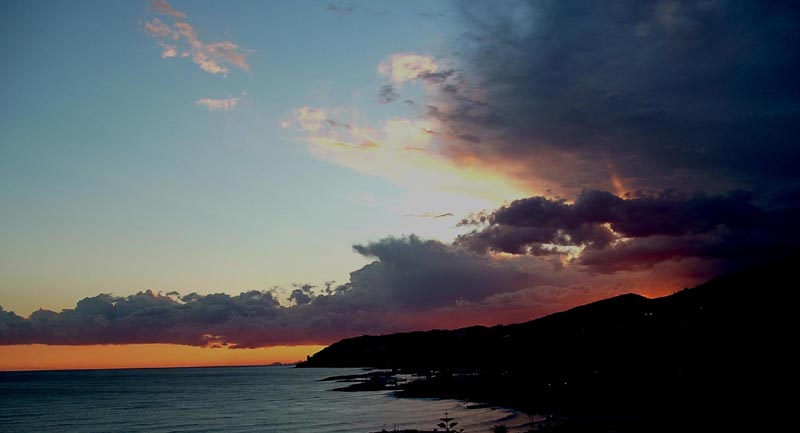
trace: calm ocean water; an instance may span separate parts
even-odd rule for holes
[[[0,372],[0,432],[73,432],[77,433],[108,432],[264,432],[300,433],[345,432],[365,433],[383,428],[432,428],[445,411],[460,422],[466,433],[488,432],[491,425],[504,423],[510,426],[522,423],[526,420],[507,411],[487,408],[467,409],[465,403],[449,400],[397,399],[385,392],[336,392],[330,390],[344,384],[318,381],[329,376],[361,373],[355,369],[298,369],[283,367],[238,367],[234,368],[197,368],[130,370],[105,370],[54,372]]]

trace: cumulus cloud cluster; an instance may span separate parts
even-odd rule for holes
[[[329,343],[343,337],[366,333],[378,333],[416,329],[420,319],[438,317],[438,326],[464,325],[463,318],[445,315],[441,312],[459,305],[472,305],[476,313],[469,320],[479,320],[495,313],[489,304],[479,308],[482,301],[493,296],[548,282],[530,269],[522,269],[503,262],[494,262],[464,250],[435,241],[410,237],[392,238],[354,247],[355,251],[377,260],[352,273],[349,282],[336,286],[330,283],[323,289],[308,285],[298,285],[290,292],[290,304],[280,302],[275,291],[250,291],[235,295],[221,293],[205,295],[193,293],[182,296],[175,292],[160,294],[148,291],[125,297],[103,294],[81,300],[75,308],[58,312],[39,310],[24,318],[12,312],[0,310],[0,344],[23,344],[34,343],[79,345],[86,344],[165,343],[212,347],[255,347],[312,343]]]
[[[483,253],[490,251],[526,255],[571,255],[576,263],[596,272],[612,273],[620,270],[649,268],[660,262],[694,258],[731,260],[753,262],[773,260],[792,252],[800,239],[794,224],[800,216],[800,206],[791,202],[757,204],[752,194],[741,192],[719,195],[696,194],[690,195],[670,191],[630,194],[623,198],[606,191],[588,190],[583,192],[572,202],[538,196],[519,200],[488,214],[478,215],[461,223],[481,227],[458,238],[457,243]]]
[[[786,196],[764,203],[745,193],[685,195],[673,192],[640,193],[621,198],[606,191],[586,190],[573,201],[535,197],[519,200],[461,223],[478,227],[452,244],[410,236],[385,239],[353,247],[354,251],[375,261],[351,273],[348,282],[338,285],[328,281],[324,288],[302,283],[288,288],[288,296],[280,296],[281,291],[250,291],[234,295],[219,293],[210,295],[143,292],[125,297],[103,294],[81,300],[75,308],[58,312],[39,310],[26,318],[0,309],[0,344],[95,344],[170,343],[209,347],[242,348],[299,344],[325,344],[349,336],[485,323],[490,324],[524,320],[580,303],[624,292],[663,286],[672,291],[724,271],[792,255],[800,239],[794,226],[800,218],[800,209]]]

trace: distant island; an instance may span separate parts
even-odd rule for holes
[[[796,392],[790,371],[796,368],[788,354],[797,341],[794,297],[797,285],[791,261],[768,267],[717,277],[697,287],[652,300],[632,293],[610,298],[520,324],[489,327],[477,326],[453,330],[437,330],[351,338],[337,342],[297,365],[301,368],[324,367],[367,367],[411,374],[414,380],[400,383],[384,373],[368,374],[349,390],[394,389],[397,397],[427,397],[450,398],[494,404],[560,420],[551,426],[538,426],[547,431],[716,431],[723,428],[764,428],[789,415],[788,402],[778,398],[778,392]]]

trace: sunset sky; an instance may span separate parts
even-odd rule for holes
[[[4,1],[0,6],[0,42],[5,58],[0,85],[0,369],[20,369],[253,364],[295,361],[338,339],[355,335],[521,321],[627,291],[659,297],[719,274],[795,255],[800,215],[800,36],[798,7],[792,2],[720,1],[368,1]]]

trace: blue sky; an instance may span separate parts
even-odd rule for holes
[[[25,2],[3,2],[0,44],[14,67],[3,68],[0,113],[0,240],[0,297],[5,308],[26,314],[39,306],[54,309],[70,306],[77,297],[100,292],[130,293],[146,288],[203,292],[260,289],[296,282],[344,281],[348,272],[368,262],[350,250],[351,244],[412,230],[410,218],[385,209],[405,191],[389,182],[311,157],[296,131],[281,128],[280,122],[301,106],[357,107],[367,122],[402,114],[404,107],[379,105],[374,99],[381,82],[376,66],[391,53],[412,51],[435,55],[442,50],[443,35],[457,27],[445,18],[419,19],[418,13],[438,13],[443,4],[423,2],[347,4],[342,11],[330,11],[328,2],[171,2],[204,41],[231,41],[244,50],[250,72],[233,67],[224,75],[207,73],[186,58],[161,58],[161,49],[144,25],[156,17],[167,23],[171,17],[158,14],[146,1],[116,2]],[[194,103],[203,98],[242,98],[232,111],[211,111]]]

